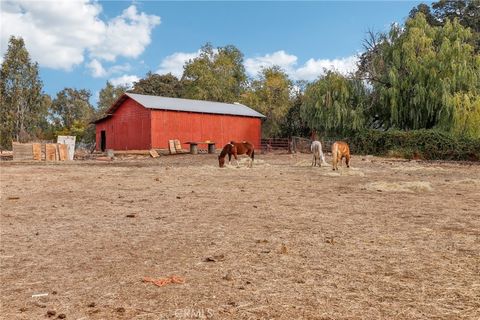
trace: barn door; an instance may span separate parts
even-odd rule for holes
[[[106,132],[107,131],[103,130],[101,132],[101,139],[100,141],[101,151],[104,152],[106,148]]]

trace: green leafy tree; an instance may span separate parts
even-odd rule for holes
[[[285,137],[290,137],[294,136],[307,137],[311,131],[306,122],[301,116],[301,108],[304,102],[304,95],[303,91],[297,91],[291,100],[291,106],[288,110],[280,126],[281,131],[281,135]]]
[[[59,92],[53,101],[50,111],[50,117],[55,126],[57,134],[66,135],[73,135],[77,136],[77,140],[89,143],[93,141],[92,128],[93,126],[90,122],[94,119],[95,111],[89,101],[91,94],[88,90],[79,90],[71,88],[66,88]]]
[[[179,98],[183,96],[184,88],[184,82],[178,79],[177,77],[170,73],[162,75],[156,74],[149,72],[144,78],[134,83],[134,88],[128,92],[131,92],[141,94],[161,96],[168,97]]]
[[[480,0],[440,0],[440,1],[432,3],[432,7],[434,11],[434,17],[444,25],[448,20],[452,21],[457,18],[459,22],[463,27],[471,28],[473,32],[480,32]]]
[[[96,117],[102,117],[105,113],[116,101],[119,98],[127,91],[128,87],[120,85],[116,86],[112,85],[108,80],[105,87],[100,91],[98,105],[97,103]]]
[[[431,7],[422,3],[410,11],[410,18],[414,18],[417,13],[422,13],[425,17],[428,23],[433,26],[444,26],[448,21],[452,22],[455,18],[463,26],[471,29],[472,35],[472,43],[474,43],[476,52],[480,52],[480,0],[442,0],[432,3]]]
[[[9,40],[8,48],[5,54],[0,73],[0,134],[1,138],[0,143],[1,147],[10,149],[12,140],[17,141],[27,140],[36,136],[39,125],[45,118],[47,110],[46,98],[42,91],[42,83],[39,77],[38,64],[31,62],[29,55],[22,38],[16,38],[12,36]]]
[[[456,18],[452,23],[449,19],[443,26],[435,27],[430,25],[422,13],[417,13],[415,17],[407,20],[405,27],[392,26],[389,35],[381,35],[361,58],[359,74],[370,81],[373,88],[374,115],[381,117],[386,128],[394,127],[401,129],[426,129],[437,128],[447,131],[473,133],[471,121],[462,121],[460,115],[470,113],[475,115],[480,82],[480,57],[473,51],[471,31],[460,24]]]
[[[284,71],[278,66],[271,67],[262,69],[257,79],[253,80],[248,90],[242,96],[242,102],[263,114],[267,117],[266,121],[262,124],[262,133],[264,137],[270,137],[281,136],[281,126],[291,106],[292,82]]]
[[[185,90],[184,97],[194,99],[233,103],[239,100],[240,96],[244,89],[247,79],[243,62],[243,55],[240,50],[231,45],[214,49],[211,44],[207,44],[201,48],[200,56],[188,62],[184,67],[184,71],[182,79],[185,83]]]
[[[426,4],[422,3],[410,11],[409,16],[410,18],[414,18],[417,13],[422,13],[425,17],[428,23],[433,26],[440,26],[442,25],[442,21],[437,17],[435,15],[430,6]]]
[[[368,105],[368,94],[364,85],[360,80],[354,79],[350,79],[336,72],[330,71],[307,87],[301,111],[301,116],[311,130],[328,135],[346,135],[364,128],[366,121],[366,112]]]

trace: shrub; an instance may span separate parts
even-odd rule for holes
[[[364,154],[399,156],[407,158],[420,158],[430,160],[438,159],[447,160],[461,160],[480,161],[480,139],[475,139],[456,136],[445,132],[434,130],[392,131],[381,131],[369,130],[363,131],[348,139],[353,153]]]

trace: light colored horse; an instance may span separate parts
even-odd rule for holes
[[[322,146],[320,142],[318,141],[313,141],[311,145],[311,152],[313,153],[312,166],[316,166],[318,161],[318,165],[320,168],[322,164],[323,164],[327,165],[324,155],[322,151]]]
[[[338,170],[338,161],[341,164],[343,158],[345,157],[346,161],[346,166],[349,167],[350,159],[350,151],[349,147],[347,143],[342,141],[336,141],[332,146],[332,160],[333,170]]]

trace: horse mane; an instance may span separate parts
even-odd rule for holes
[[[222,150],[219,156],[219,158],[224,158],[227,154],[228,153],[229,153],[232,147],[232,144],[226,144]]]

